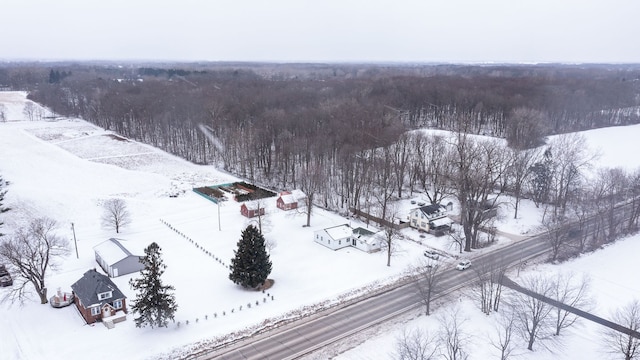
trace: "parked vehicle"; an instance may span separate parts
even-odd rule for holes
[[[423,254],[425,257],[436,260],[439,258],[439,254],[433,250],[425,250]]]
[[[13,285],[12,277],[6,269],[5,265],[0,265],[0,286],[4,287]]]
[[[461,271],[466,269],[470,267],[471,265],[471,261],[469,260],[462,260],[457,264],[456,269]]]

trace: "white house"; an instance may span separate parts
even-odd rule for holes
[[[111,238],[93,247],[96,260],[103,270],[107,273],[109,277],[116,277],[142,270],[145,266],[138,260],[145,256],[144,251],[144,247],[134,242],[120,239]]]
[[[319,243],[333,250],[337,250],[346,247],[351,246],[351,241],[352,231],[351,227],[347,224],[346,224],[336,226],[315,231],[314,234],[314,240]]]
[[[375,233],[361,227],[359,227],[352,230],[352,246],[369,253],[377,251],[381,249],[383,241],[384,236],[381,232]]]
[[[381,237],[377,234],[366,229],[360,227],[353,229],[347,224],[345,224],[314,231],[314,241],[331,249],[336,250],[348,247],[354,247],[366,252],[373,252],[381,249],[382,241]]]
[[[449,228],[452,222],[452,221],[447,215],[447,209],[445,206],[438,204],[431,204],[411,210],[409,217],[410,222],[410,226],[419,230],[430,231],[428,230]]]

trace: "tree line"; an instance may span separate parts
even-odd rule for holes
[[[283,68],[275,65],[191,65],[183,72],[175,72],[175,64],[163,72],[144,68],[88,65],[62,70],[71,75],[54,84],[43,81],[31,89],[29,97],[64,115],[82,117],[106,129],[158,147],[196,163],[214,164],[239,176],[275,189],[302,188],[311,203],[343,212],[352,207],[391,221],[396,214],[388,206],[393,200],[419,191],[433,203],[454,195],[460,203],[466,251],[479,246],[479,231],[488,224],[483,209],[497,205],[502,194],[514,195],[516,212],[520,197],[532,198],[537,204],[551,207],[553,223],[565,218],[566,209],[576,200],[590,158],[580,151],[583,142],[565,137],[566,144],[549,145],[543,155],[535,147],[544,143],[547,135],[597,127],[638,123],[638,67],[629,66],[608,67],[518,66],[475,67],[463,66],[307,66],[304,78],[299,64]],[[423,127],[455,131],[453,137],[412,130]],[[506,139],[509,147],[499,146],[498,140],[480,140],[471,134],[483,134]]]

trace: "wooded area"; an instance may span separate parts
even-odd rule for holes
[[[477,233],[485,221],[479,208],[505,192],[515,196],[517,200],[529,196],[538,204],[553,204],[553,224],[557,224],[578,196],[580,170],[588,165],[589,156],[580,152],[580,140],[567,137],[542,152],[531,149],[545,142],[545,135],[609,126],[640,123],[640,65],[495,65],[491,66],[435,65],[248,64],[126,64],[79,64],[41,64],[0,67],[0,87],[29,90],[29,98],[47,106],[59,114],[79,117],[122,135],[152,145],[196,163],[214,164],[249,181],[275,189],[301,188],[315,204],[345,212],[349,208],[362,209],[388,221],[397,214],[387,206],[395,198],[402,198],[407,192],[422,191],[435,204],[446,196],[455,196],[459,201],[466,240],[465,251],[477,246]],[[618,199],[636,187],[638,175],[624,174],[625,184],[615,195],[593,191],[593,196]],[[479,141],[467,134],[479,134],[506,139],[511,147],[505,150],[492,141]],[[453,130],[457,136],[447,138],[410,129],[427,128]],[[602,172],[602,181],[614,181],[610,173]]]

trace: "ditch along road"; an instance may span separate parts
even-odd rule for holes
[[[424,306],[423,297],[419,294],[415,280],[389,290],[347,305],[340,306],[317,313],[283,326],[266,331],[217,349],[209,349],[196,352],[185,358],[190,359],[255,360],[283,360],[298,359],[315,351],[344,339],[363,330]],[[478,278],[478,272],[489,271],[498,267],[521,267],[529,259],[545,254],[551,250],[550,242],[545,238],[546,234],[540,234],[513,243],[507,246],[471,258],[473,263],[472,267],[463,271],[456,270],[453,266],[439,269],[441,277],[438,284],[438,291],[434,294],[433,299],[443,296],[470,285]],[[629,205],[625,204],[616,209],[622,221]],[[595,226],[588,224],[583,228],[590,233]]]

